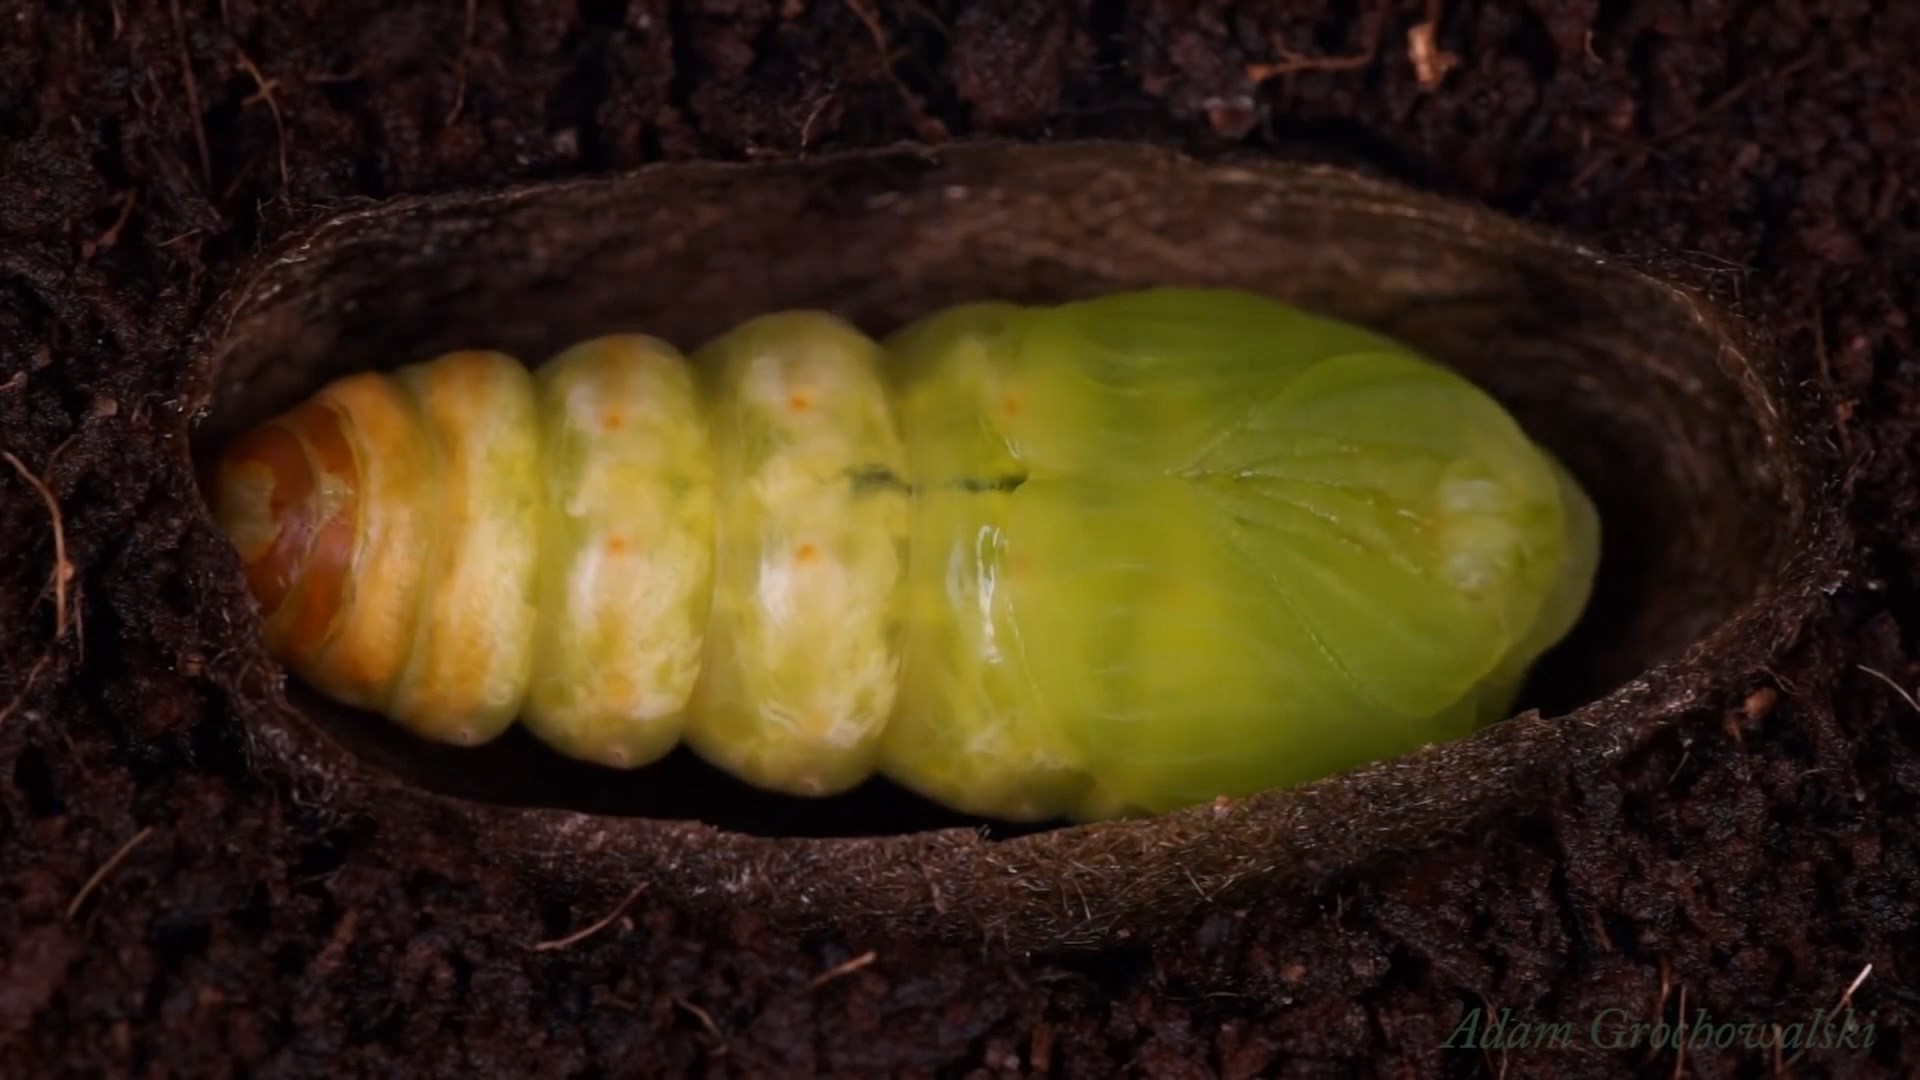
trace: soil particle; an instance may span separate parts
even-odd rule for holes
[[[870,1073],[1420,1074],[1769,1074],[1771,1050],[1614,1048],[1586,1038],[1593,1019],[1798,1023],[1847,999],[1872,1046],[1810,1051],[1797,1065],[1806,1075],[1910,1075],[1919,1068],[1920,724],[1900,691],[1920,684],[1914,348],[1920,284],[1920,5],[1843,0],[1671,4],[1668,0],[1409,0],[1366,5],[1090,0],[1061,5],[833,0],[459,0],[440,3],[0,0],[0,440],[54,495],[63,523],[72,616],[58,633],[49,513],[33,486],[0,472],[0,1075],[552,1075]],[[239,587],[220,539],[190,514],[186,356],[196,322],[245,257],[296,225],[358,200],[706,157],[745,159],[980,133],[1167,136],[1200,151],[1315,153],[1486,202],[1624,253],[1662,253],[1760,322],[1835,401],[1829,425],[1863,554],[1786,662],[1742,676],[1720,714],[1557,782],[1552,804],[1478,838],[1331,883],[1313,897],[1271,896],[1094,949],[1035,954],[913,938],[816,940],[644,894],[603,930],[565,950],[533,950],[601,918],[554,886],[464,864],[422,834],[339,820],[254,774],[227,704],[259,693],[230,660]],[[1574,1026],[1573,1049],[1444,1049],[1474,1008]],[[1459,65],[1427,87],[1408,55],[1408,31],[1428,20]],[[150,829],[68,921],[65,909],[124,843]],[[813,979],[871,949],[873,963],[815,988]],[[1306,58],[1290,72],[1255,79],[1248,67]]]

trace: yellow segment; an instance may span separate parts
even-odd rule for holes
[[[796,794],[821,795],[847,790],[871,774],[883,728],[894,705],[899,674],[897,584],[904,563],[907,509],[902,452],[878,373],[879,349],[872,341],[835,317],[799,311],[753,319],[707,346],[696,359],[712,386],[716,497],[715,583],[705,662],[686,738],[700,755],[755,785]]]
[[[436,533],[427,551],[425,583],[412,652],[389,709],[397,719],[425,737],[468,745],[489,741],[514,721],[528,685],[535,619],[534,578],[538,547],[538,450],[531,377],[514,359],[498,353],[461,351],[395,373],[417,400],[437,462],[430,498]]]
[[[353,568],[347,577],[337,634],[313,666],[308,678],[336,699],[359,707],[384,710],[411,651],[426,546],[432,531],[430,499],[433,491],[433,451],[402,385],[382,374],[361,374],[339,380],[318,395],[345,415],[342,430],[353,450],[359,480],[357,528]]]
[[[962,812],[1015,820],[1039,820],[1066,815],[1081,803],[1091,782],[1078,756],[1060,734],[1052,711],[1037,691],[1013,602],[1017,577],[1031,572],[1031,556],[1007,528],[1024,492],[1005,490],[1026,482],[1027,468],[1012,433],[1031,425],[1033,410],[1059,408],[1055,402],[1023,392],[1010,333],[1017,309],[1004,305],[973,305],[931,319],[887,342],[915,489],[905,590],[906,625],[901,696],[882,745],[882,770],[895,781]]]
[[[563,353],[536,373],[545,499],[536,657],[524,721],[536,736],[567,755],[616,767],[644,765],[670,752],[682,733],[685,709],[699,675],[712,582],[713,499],[710,437],[690,367],[672,346],[647,336],[629,335],[590,340]]]

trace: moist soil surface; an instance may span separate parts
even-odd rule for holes
[[[1910,1075],[1920,1070],[1920,729],[1915,507],[1916,371],[1911,317],[1920,281],[1920,6],[1863,0],[1310,3],[771,0],[472,0],[434,5],[176,0],[26,3],[0,2],[0,681],[0,1075],[430,1075],[839,1074],[1458,1075]],[[1791,363],[1832,458],[1850,544],[1812,622],[1658,734],[1545,776],[1532,808],[1460,837],[1291,888],[1240,890],[1147,927],[1053,948],[878,927],[797,931],[754,912],[640,884],[624,904],[480,858],[432,830],[347,815],[259,768],[234,717],[262,690],[233,553],[201,513],[187,446],[207,373],[191,361],[202,320],[257,252],[305,224],[372,199],[604,173],[664,160],[749,161],[977,137],[1147,139],[1204,156],[1233,153],[1335,161],[1498,209],[1624,255],[1656,258],[1751,319]],[[1631,1024],[1685,1026],[1691,1046],[1654,1045]],[[1507,1032],[1467,1040],[1462,1022],[1506,1013]],[[1564,1046],[1539,1047],[1539,1024],[1567,1024]]]

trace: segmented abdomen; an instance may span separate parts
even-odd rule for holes
[[[687,359],[666,343],[636,334],[588,340],[531,372],[501,353],[459,352],[389,374],[351,375],[245,437],[223,458],[215,504],[264,607],[269,649],[318,690],[444,742],[481,744],[518,720],[566,755],[624,768],[655,761],[684,739],[703,757],[761,787],[811,796],[848,790],[877,770],[958,809],[1007,818],[1096,817],[1246,791],[1463,730],[1501,706],[1528,660],[1565,630],[1584,599],[1592,562],[1565,550],[1591,508],[1482,394],[1366,333],[1241,295],[1151,293],[1053,319],[1005,304],[954,308],[880,346],[831,315],[795,311],[748,321]],[[1343,419],[1356,402],[1406,384],[1443,423],[1403,425],[1371,451]],[[1347,750],[1328,750],[1325,728],[1358,723]],[[1393,662],[1370,686],[1351,678],[1379,655]],[[1266,740],[1244,751],[1222,744],[1244,730]]]

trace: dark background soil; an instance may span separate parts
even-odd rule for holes
[[[1875,1028],[1872,1049],[1812,1051],[1792,1071],[1836,1075],[1920,1071],[1920,716],[1882,680],[1918,685],[1916,551],[1914,310],[1920,277],[1920,6],[1897,0],[1545,0],[1354,5],[1298,1],[483,0],[426,5],[230,0],[0,1],[0,445],[57,498],[70,574],[59,584],[47,505],[19,471],[0,461],[0,1075],[630,1075],[636,1072],[1249,1075],[1335,1072],[1769,1075],[1786,1062],[1765,1051],[1451,1051],[1440,1044],[1471,1007],[1584,1026],[1604,1008],[1635,1019],[1797,1022],[1834,1004],[1870,963],[1850,1003]],[[1276,896],[1089,951],[1036,954],[900,937],[802,937],[645,893],[599,934],[567,949],[531,950],[599,919],[557,891],[472,866],[422,838],[324,820],[251,771],[229,713],[231,563],[201,516],[185,459],[190,339],[199,317],[257,247],[349,200],[625,168],[660,159],[765,157],[980,134],[1150,136],[1192,148],[1329,155],[1557,226],[1617,251],[1676,255],[1771,330],[1835,407],[1830,437],[1852,464],[1842,477],[1864,552],[1813,632],[1718,714],[1560,787],[1556,803],[1487,835],[1328,884],[1309,904]],[[1458,67],[1424,88],[1408,55],[1408,30],[1434,14]],[[1256,84],[1245,68],[1291,54],[1317,61]],[[866,966],[816,985],[815,978],[871,951]]]

